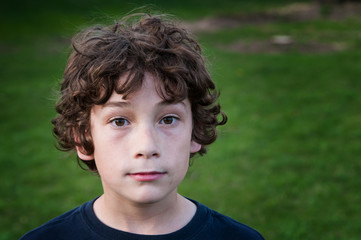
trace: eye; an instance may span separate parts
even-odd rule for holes
[[[175,123],[178,119],[177,117],[173,116],[166,116],[162,118],[160,122],[161,124],[170,125]]]
[[[128,125],[129,125],[129,121],[124,118],[114,118],[116,119],[112,119],[110,122],[115,126],[118,127],[122,127]]]

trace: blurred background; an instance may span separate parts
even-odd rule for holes
[[[199,201],[260,231],[266,239],[340,239],[355,240],[361,237],[361,127],[361,1],[310,1],[264,0],[242,1],[235,0],[179,1],[157,0],[150,1],[92,0],[19,1],[15,0],[1,3],[0,19],[0,240],[17,239],[26,232],[60,214],[102,194],[98,177],[80,169],[73,154],[56,151],[50,120],[55,116],[54,106],[56,95],[69,52],[71,36],[84,27],[100,22],[111,23],[133,9],[146,5],[155,12],[174,14],[183,24],[194,32],[201,44],[209,62],[209,69],[221,92],[220,101],[229,118],[228,124],[221,128],[218,141],[211,146],[207,155],[195,159],[188,175],[180,187],[181,194]]]

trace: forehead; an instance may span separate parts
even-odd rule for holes
[[[127,72],[119,77],[115,88],[115,92],[123,96],[124,100],[134,95],[138,95],[140,91],[140,93],[144,94],[150,92],[156,92],[158,96],[167,102],[172,103],[180,102],[184,100],[188,97],[187,85],[184,79],[171,79],[156,73],[152,74],[148,72],[140,73],[131,73]]]
[[[125,108],[128,107],[132,107],[137,104],[148,105],[156,105],[160,107],[174,105],[179,105],[180,107],[187,108],[190,104],[189,99],[185,97],[179,99],[173,98],[172,93],[166,92],[165,87],[160,80],[156,79],[152,74],[146,73],[143,78],[140,87],[129,93],[123,94],[114,91],[106,102],[101,106],[106,107],[121,107]],[[128,76],[126,75],[119,78],[119,85],[127,81]]]

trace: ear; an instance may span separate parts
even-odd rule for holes
[[[76,146],[76,149],[78,157],[82,160],[87,161],[94,160],[94,154],[88,155],[84,153],[84,149],[80,146]]]
[[[76,149],[78,157],[82,160],[87,161],[94,160],[94,154],[88,155],[84,153],[85,151],[83,147],[79,145],[80,143],[79,137],[77,136],[76,131],[75,132],[73,128],[75,143],[76,141]]]
[[[191,141],[190,152],[193,153],[197,153],[201,148],[201,144],[198,143],[193,140]]]

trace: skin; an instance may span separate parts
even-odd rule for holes
[[[171,233],[185,226],[195,214],[196,206],[191,202],[178,194],[178,187],[188,170],[190,153],[194,153],[200,151],[201,145],[192,140],[192,115],[190,103],[188,99],[178,103],[167,104],[157,93],[153,75],[145,74],[143,85],[137,92],[131,94],[125,99],[120,95],[114,92],[105,105],[95,105],[91,111],[91,133],[95,149],[93,155],[85,155],[81,148],[77,148],[78,156],[84,160],[95,160],[105,193],[95,201],[94,210],[98,218],[104,223],[116,229],[134,233],[151,235]],[[119,81],[123,82],[126,76],[122,76]]]

